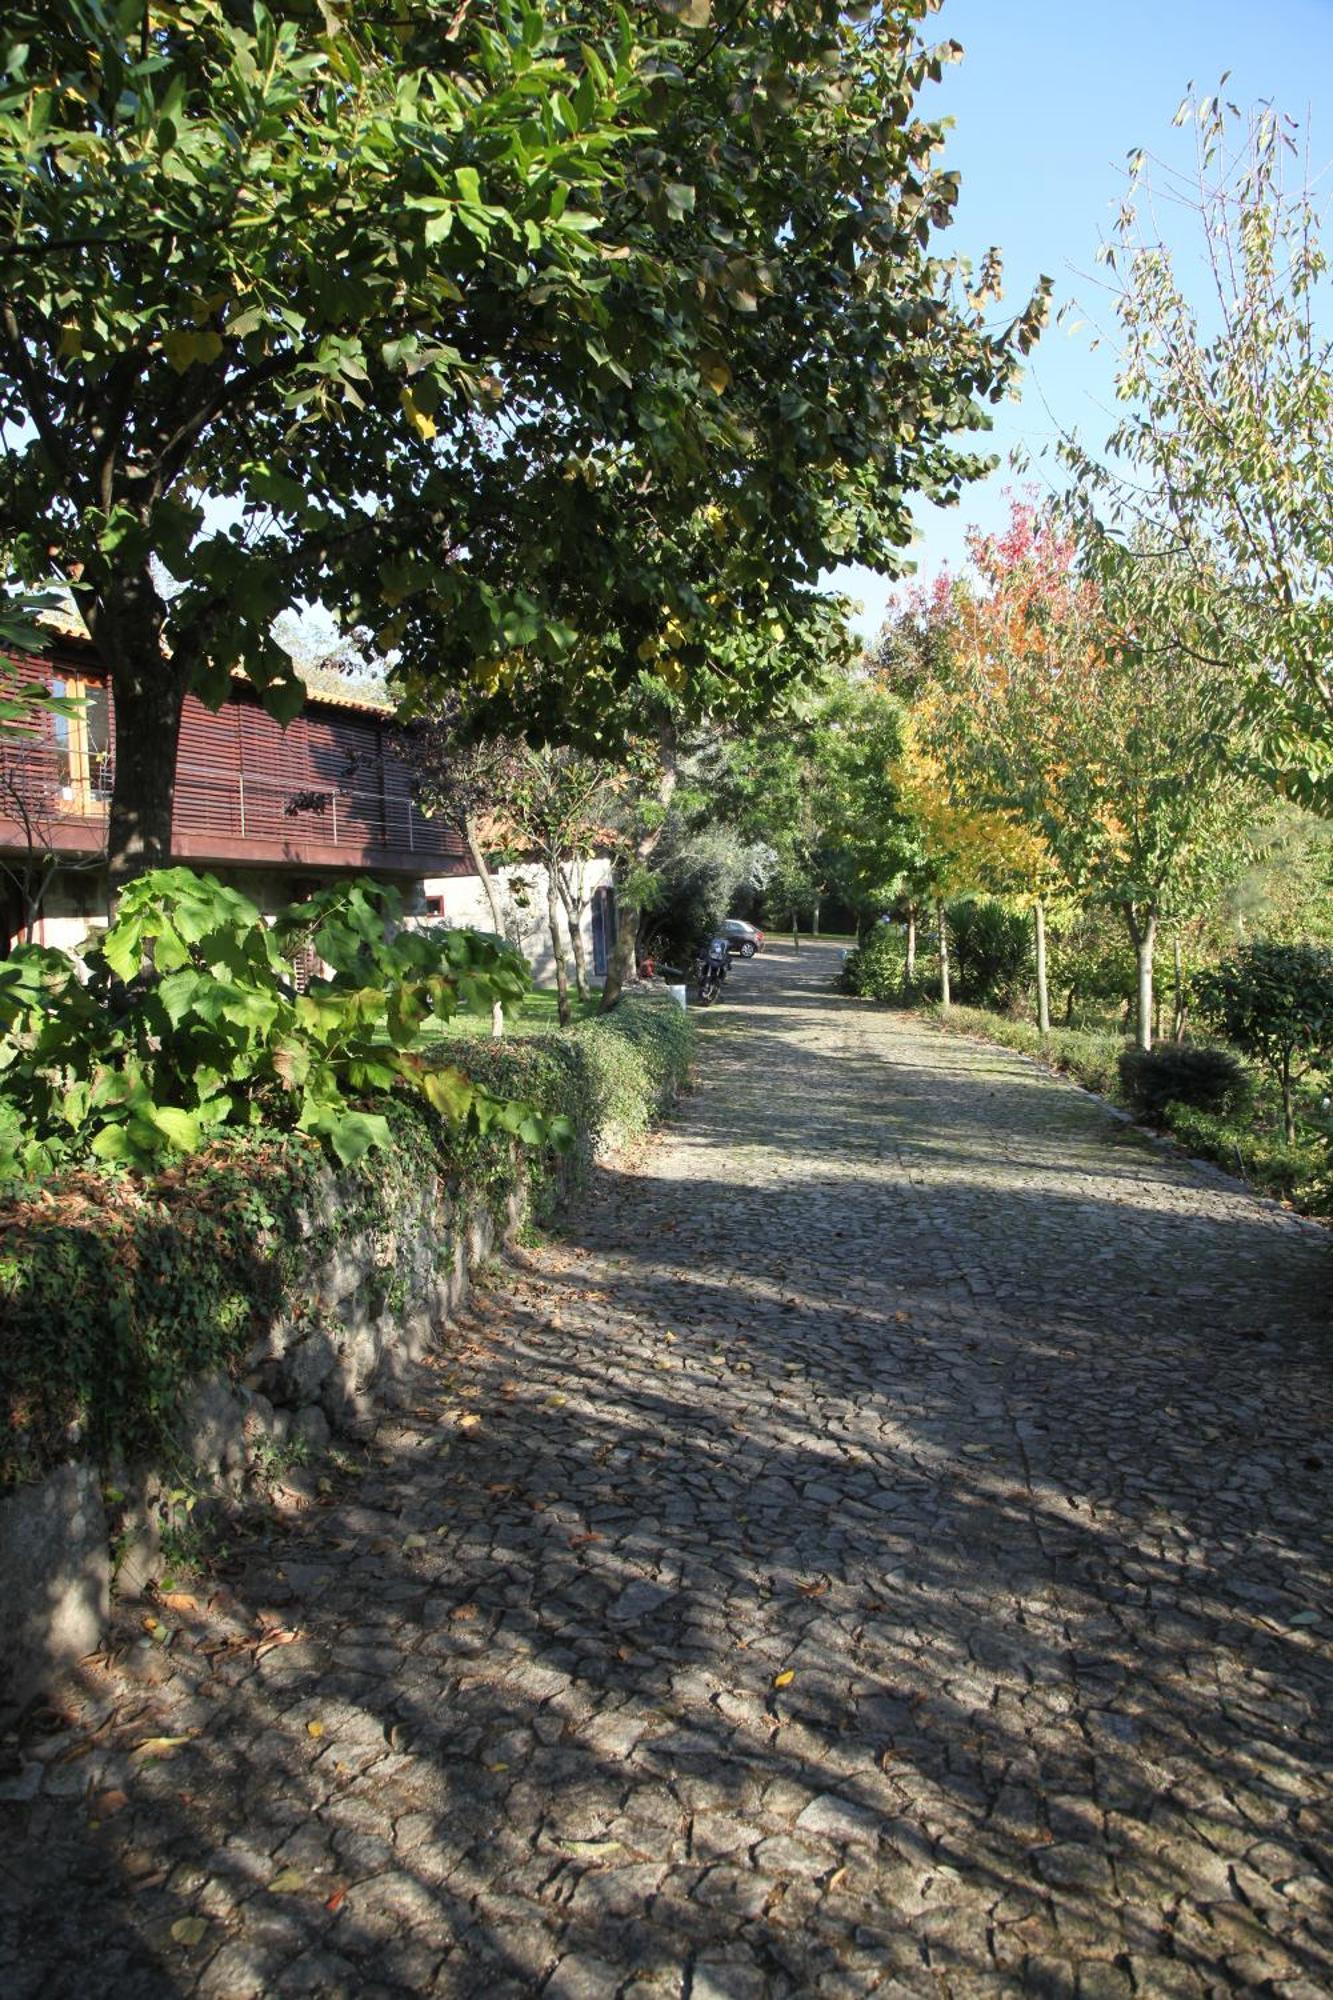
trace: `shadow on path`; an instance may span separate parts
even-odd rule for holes
[[[608,1171],[561,1240],[498,1271],[405,1406],[314,1504],[274,1509],[236,1550],[222,1595],[163,1614],[171,1643],[143,1642],[88,1675],[80,1720],[41,1741],[8,1790],[0,1977],[12,1995],[334,1994],[649,1995],[1272,1993],[1298,2000],[1331,1987],[1327,1252],[1325,1237],[1139,1146],[1093,1102],[1007,1058],[828,994],[828,949],[738,966],[704,1027],[703,1090],[634,1171]]]

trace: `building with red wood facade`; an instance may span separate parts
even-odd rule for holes
[[[253,691],[239,681],[218,713],[187,696],[178,751],[172,843],[176,861],[221,874],[271,910],[347,873],[366,873],[397,883],[409,903],[426,908],[425,881],[432,880],[431,902],[442,914],[446,879],[469,874],[463,845],[450,829],[425,817],[415,802],[400,729],[387,709],[353,693],[312,693],[303,712],[285,729],[263,709]],[[0,738],[0,924],[9,940],[22,934],[32,913],[37,942],[71,945],[107,913],[103,853],[113,770],[114,714],[112,691],[89,669],[87,648],[62,634],[46,658],[8,661],[6,679],[38,682],[82,700],[78,719],[41,715],[21,737]]]

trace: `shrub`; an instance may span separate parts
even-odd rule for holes
[[[1333,1214],[1333,1185],[1326,1148],[1317,1142],[1289,1144],[1273,1135],[1194,1107],[1174,1105],[1168,1109],[1167,1122],[1173,1135],[1195,1155],[1215,1161],[1272,1196],[1293,1202],[1310,1214]]]
[[[196,1155],[146,1175],[116,1167],[70,1171],[0,1202],[0,1487],[36,1476],[77,1450],[99,1459],[162,1453],[182,1386],[204,1371],[242,1364],[258,1331],[286,1303],[294,1273],[312,1253],[311,1228],[326,1170],[320,1148],[308,1134],[229,1133]],[[339,1172],[339,1209],[329,1239],[367,1231],[394,1240],[403,1215],[438,1183],[457,1201],[480,1198],[501,1219],[510,1194],[524,1184],[540,1212],[548,1209],[598,1152],[644,1129],[687,1080],[694,1025],[665,998],[627,1000],[611,1016],[547,1036],[450,1044],[471,1083],[528,1098],[549,1122],[567,1118],[577,1135],[573,1151],[559,1155],[550,1141],[521,1149],[498,1124],[483,1131],[446,1123],[422,1096],[372,1099],[388,1130],[385,1145]],[[440,1256],[451,1260],[453,1244],[440,1240]]]
[[[1053,1029],[1044,1037],[1033,1024],[989,1012],[956,1006],[947,1012],[933,1008],[931,1018],[946,1032],[974,1035],[1032,1056],[1101,1096],[1117,1096],[1119,1057],[1125,1046],[1123,1039],[1112,1035],[1072,1029]]]
[[[549,1136],[520,1105],[506,1104],[473,1087],[456,1067],[424,1061],[415,1048],[423,1026],[465,1010],[519,1002],[530,983],[521,959],[505,944],[463,931],[428,934],[395,928],[402,909],[395,891],[366,880],[329,889],[267,924],[253,903],[212,876],[172,867],[147,873],[124,889],[114,924],[84,949],[81,963],[65,952],[22,946],[0,966],[0,1173],[32,1176],[59,1164],[93,1159],[142,1165],[196,1151],[227,1128],[293,1129],[318,1136],[345,1165],[389,1138],[383,1112],[366,1110],[364,1096],[401,1087],[420,1092],[445,1117],[481,1128],[495,1121],[537,1143]],[[308,944],[330,969],[298,992],[286,954]]]
[[[1031,975],[1033,962],[1031,927],[1028,918],[994,898],[976,897],[950,904],[946,914],[951,941],[956,988],[959,999],[978,1007],[1006,1007],[1012,1005],[1021,995]]]
[[[1244,1108],[1252,1093],[1251,1081],[1241,1061],[1225,1049],[1164,1041],[1149,1051],[1136,1048],[1124,1049],[1119,1057],[1119,1078],[1125,1100],[1135,1111],[1160,1120],[1171,1102],[1218,1114]]]
[[[877,925],[859,947],[849,954],[839,976],[839,989],[851,994],[882,1001],[897,1000],[903,998],[905,979],[905,950],[903,938],[898,930],[888,925]]]
[[[1282,1096],[1285,1139],[1290,1146],[1295,1140],[1293,1084],[1333,1047],[1333,949],[1314,945],[1256,942],[1211,971],[1197,976],[1192,986],[1199,1009],[1224,1037],[1260,1062],[1276,1080]]]

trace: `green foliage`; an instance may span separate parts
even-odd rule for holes
[[[1245,1110],[1252,1095],[1252,1081],[1238,1057],[1225,1049],[1186,1043],[1159,1041],[1152,1050],[1126,1049],[1119,1058],[1119,1078],[1123,1097],[1136,1112],[1160,1120],[1172,1103],[1217,1114]]]
[[[974,896],[948,905],[946,913],[952,947],[952,960],[958,998],[965,1003],[983,1007],[1007,1007],[1018,1000],[1033,974],[1033,938],[1031,918],[994,898]]]
[[[337,1172],[335,1222],[327,1228],[312,1221],[327,1204],[327,1168],[319,1148],[304,1133],[231,1132],[201,1153],[143,1177],[75,1170],[35,1188],[16,1187],[0,1205],[0,1487],[35,1476],[74,1453],[100,1458],[166,1453],[180,1390],[202,1372],[240,1367],[256,1336],[279,1312],[300,1318],[310,1310],[302,1273],[351,1235],[394,1238],[435,1187],[450,1204],[482,1199],[502,1221],[510,1195],[522,1190],[541,1213],[585,1177],[594,1155],[635,1135],[666,1110],[688,1077],[693,1026],[666,998],[626,1001],[609,1017],[541,1037],[464,1040],[449,1046],[473,1088],[530,1102],[548,1134],[566,1122],[578,1136],[572,1150],[542,1142],[520,1149],[498,1122],[483,1130],[444,1122],[422,1096],[370,1100],[389,1131],[385,1145]],[[437,1252],[442,1270],[452,1267],[455,1245],[443,1215]]]
[[[1079,1030],[1054,1028],[1044,1037],[1033,1024],[990,1012],[966,1007],[953,1007],[947,1012],[931,1009],[931,1019],[945,1032],[978,1036],[1039,1060],[1094,1093],[1113,1099],[1118,1095],[1118,1060],[1126,1045],[1121,1037]]]
[[[847,955],[839,976],[839,987],[845,992],[881,1001],[898,1002],[904,998],[905,980],[905,943],[900,931],[890,925],[876,925],[858,947]]]
[[[597,1155],[639,1134],[666,1111],[687,1082],[696,1036],[693,1021],[663,993],[623,1000],[612,1012],[580,1022],[562,1032],[485,1041],[469,1039],[458,1058],[474,1081],[495,1092],[521,1096],[549,1120],[566,1119],[576,1135],[564,1182],[578,1185]],[[537,1155],[533,1172],[544,1175],[543,1155]]]
[[[279,1309],[299,1229],[296,1212],[313,1187],[320,1155],[309,1139],[240,1134],[184,1168],[169,1168],[152,1182],[78,1172],[39,1191],[19,1189],[0,1209],[0,1483],[35,1475],[74,1450],[105,1460],[118,1448],[132,1453],[162,1446],[182,1383],[241,1354],[259,1326]]]
[[[536,1144],[551,1135],[527,1106],[503,1103],[474,1087],[456,1068],[426,1062],[417,1046],[422,1029],[462,1009],[488,1010],[493,1000],[517,1005],[528,985],[526,967],[504,944],[470,933],[403,931],[397,893],[367,880],[327,889],[269,925],[242,893],[180,867],[143,875],[123,893],[114,924],[85,948],[83,963],[54,950],[22,945],[0,967],[0,1173],[34,1175],[62,1162],[91,1159],[137,1166],[195,1151],[226,1128],[294,1129],[320,1137],[344,1165],[388,1139],[384,1115],[364,1108],[366,1095],[403,1087],[419,1091],[442,1116],[481,1127],[496,1122]],[[307,943],[331,970],[297,992],[287,954]]]
[[[1274,1198],[1290,1202],[1307,1214],[1333,1215],[1333,1174],[1327,1146],[1309,1138],[1287,1142],[1273,1132],[1256,1129],[1253,1123],[1176,1103],[1168,1108],[1167,1123],[1174,1137],[1195,1156],[1212,1160]]]
[[[1045,285],[1009,325],[994,326],[997,260],[978,276],[937,254],[960,188],[916,99],[960,51],[923,43],[924,0],[851,10],[812,0],[759,9],[540,0],[389,11],[369,0],[250,11],[227,0],[73,8],[13,0],[0,40],[0,241],[8,329],[0,339],[0,422],[13,443],[0,468],[0,552],[18,579],[68,578],[116,694],[118,739],[109,841],[113,863],[167,851],[171,757],[182,688],[221,700],[238,665],[285,718],[303,690],[271,624],[291,602],[325,600],[396,655],[399,684],[415,709],[443,683],[482,694],[487,732],[614,745],[617,702],[647,686],[660,706],[699,717],[761,711],[804,665],[837,643],[838,609],[810,581],[845,559],[892,565],[910,537],[912,492],[948,500],[989,461],[953,441],[985,427],[1045,317]],[[228,527],[205,518],[200,495],[228,503]]]
[[[1317,945],[1256,942],[1216,968],[1196,976],[1193,988],[1198,1009],[1224,1036],[1263,1065],[1278,1084],[1282,1094],[1286,1137],[1290,1144],[1295,1135],[1292,1089],[1296,1079],[1333,1049],[1333,949]]]
[[[680,791],[662,842],[656,850],[641,945],[661,960],[683,964],[689,951],[736,911],[738,897],[757,888],[764,876],[768,850],[743,838],[732,825],[711,821],[702,808],[702,824],[679,809]]]
[[[1221,663],[1258,729],[1253,762],[1286,793],[1328,811],[1333,798],[1333,611],[1328,541],[1331,477],[1327,443],[1333,376],[1326,329],[1333,296],[1318,188],[1292,183],[1292,158],[1304,149],[1295,127],[1268,103],[1245,114],[1217,94],[1183,103],[1176,117],[1198,133],[1197,166],[1187,175],[1150,167],[1143,152],[1131,158],[1128,189],[1105,257],[1119,339],[1117,398],[1124,412],[1100,455],[1067,440],[1062,453],[1076,476],[1075,503],[1099,542],[1103,575],[1125,602],[1145,653]]]
[[[1049,976],[1053,1009],[1062,995],[1067,1026],[1086,1025],[1088,1015],[1095,1019],[1118,1013],[1132,1004],[1135,990],[1135,963],[1123,924],[1116,921],[1112,912],[1094,907],[1062,911],[1048,933]]]

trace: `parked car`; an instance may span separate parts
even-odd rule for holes
[[[722,934],[726,936],[729,952],[750,959],[763,948],[765,934],[755,926],[739,919],[727,919],[722,926]]]

